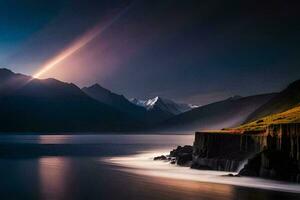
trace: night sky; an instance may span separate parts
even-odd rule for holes
[[[37,0],[0,0],[0,67],[8,68],[16,72],[33,75],[58,56],[72,48],[80,43],[80,47],[62,59],[49,70],[42,74],[41,78],[53,77],[63,81],[75,83],[81,87],[97,83],[115,92],[123,94],[129,98],[135,97],[143,99],[156,96],[160,96],[184,102],[198,104],[204,104],[237,95],[243,96],[262,93],[278,91],[282,89],[289,83],[300,78],[300,4],[296,1],[280,0],[241,0],[237,1],[225,0],[198,0],[194,1],[184,0],[179,1],[173,0],[124,1],[118,0],[97,1]]]

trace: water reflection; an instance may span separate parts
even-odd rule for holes
[[[64,144],[68,143],[72,140],[72,136],[70,135],[40,135],[38,136],[37,137],[37,143],[40,144]],[[35,136],[31,137],[34,138],[34,137]]]
[[[65,193],[67,182],[66,184],[68,171],[70,171],[70,167],[69,162],[67,158],[57,157],[43,157],[38,159],[38,168],[40,184],[40,191],[41,199],[50,199],[48,200],[57,199],[63,199]]]
[[[17,144],[124,144],[149,144],[154,145],[152,144],[161,145],[181,145],[192,144],[194,139],[194,134],[184,135],[176,135],[174,138],[174,135],[157,135],[149,134],[145,135],[141,134],[127,134],[129,135],[121,134],[115,134],[111,135],[107,134],[92,134],[86,135],[88,134],[80,135],[13,135],[7,134],[9,135],[0,135],[0,144],[12,144],[10,143]]]
[[[215,172],[202,172],[198,170],[194,171],[186,168],[172,167],[167,163],[152,161],[153,151],[160,155],[162,151],[168,151],[177,145],[192,144],[193,136],[171,135],[167,136],[151,135],[140,136],[136,135],[102,135],[54,136],[8,136],[0,137],[0,145],[3,150],[2,154],[10,152],[8,155],[0,157],[0,199],[43,199],[50,200],[70,199],[74,200],[93,199],[116,200],[120,199],[137,200],[180,200],[184,199],[197,200],[251,200],[255,199],[262,200],[291,200],[300,199],[299,194],[272,191],[250,188],[222,184],[212,183],[215,179]],[[202,182],[198,181],[202,177],[212,182]],[[104,157],[114,157],[108,163]],[[146,150],[149,154],[139,154]],[[146,161],[139,162],[146,157]],[[186,175],[191,178],[186,180]],[[130,156],[138,153],[138,156]],[[120,162],[118,165],[112,162]],[[163,172],[167,176],[161,176]],[[11,150],[15,151],[13,155]]]

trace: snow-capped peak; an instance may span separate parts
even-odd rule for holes
[[[131,99],[131,102],[139,106],[145,107],[145,108],[149,110],[156,104],[159,99],[159,97],[154,97],[156,98],[145,100],[140,100],[135,98]]]
[[[154,108],[156,108],[176,115],[190,110],[194,108],[200,107],[199,106],[188,104],[181,103],[177,103],[171,100],[162,98],[157,96],[157,97],[150,99],[147,100],[131,99],[131,102],[139,106],[145,107],[147,110],[151,110]]]
[[[137,105],[142,107],[146,107],[145,104],[146,101],[134,98],[133,98],[129,100],[131,101],[131,102]]]
[[[192,104],[188,104],[188,106],[192,109],[200,107],[200,106]]]
[[[159,99],[159,97],[155,97],[155,98],[147,100],[146,102],[145,100],[145,106],[148,108],[146,109],[151,109],[157,102]]]

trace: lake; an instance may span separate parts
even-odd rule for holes
[[[229,200],[236,199],[245,200],[249,199],[268,200],[289,200],[300,199],[300,185],[252,178],[236,177],[224,177],[225,172],[194,170],[184,167],[177,167],[161,161],[152,161],[153,156],[166,152],[179,145],[193,144],[194,135],[119,135],[107,134],[105,135],[0,135],[0,191],[1,199],[44,199],[49,200],[58,199],[107,199],[111,200],[118,199],[138,200],[151,199],[166,199]]]

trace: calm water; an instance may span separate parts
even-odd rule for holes
[[[157,199],[169,199],[225,200],[234,199],[245,200],[249,199],[262,200],[274,199],[279,200],[300,199],[300,194],[235,186],[224,184],[201,182],[191,179],[177,179],[176,174],[180,177],[186,173],[191,173],[187,168],[174,167],[170,168],[163,162],[164,168],[159,168],[159,171],[173,176],[163,176],[154,173],[156,164],[152,164],[151,158],[147,158],[147,162],[135,162],[142,160],[136,154],[145,156],[152,152],[174,148],[178,145],[192,144],[193,135],[87,135],[50,135],[48,136],[0,136],[0,195],[1,199],[101,199],[126,199],[130,200]],[[198,176],[203,176],[196,171],[188,176],[196,177],[192,175],[196,172]]]

